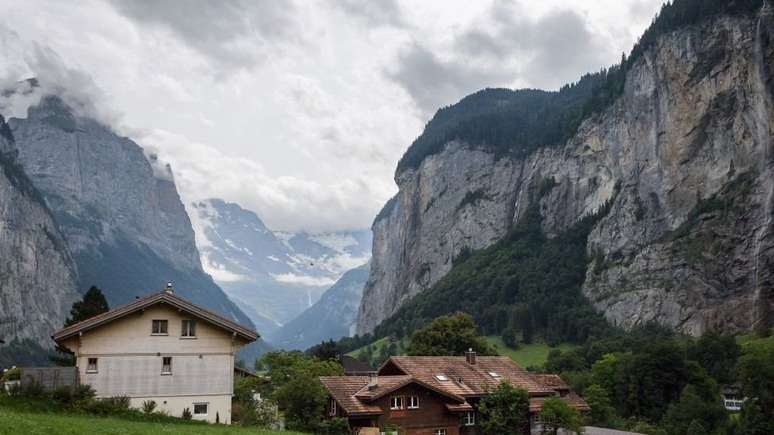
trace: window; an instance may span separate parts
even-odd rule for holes
[[[191,338],[196,337],[196,320],[182,320],[182,328],[181,337],[187,337]]]
[[[97,373],[98,371],[98,359],[96,358],[88,358],[87,370],[85,371],[88,373]]]
[[[193,406],[193,414],[199,416],[208,414],[208,403],[194,403]]]
[[[164,375],[171,375],[172,373],[172,357],[162,357],[162,369],[161,374]]]
[[[491,371],[487,373],[489,374],[489,375],[494,378],[499,378],[501,377],[498,373]]]
[[[168,320],[152,320],[152,335],[168,335]]]
[[[435,435],[445,435],[447,434],[446,429],[435,429],[434,434]]]
[[[466,426],[474,426],[475,424],[475,412],[468,412],[464,415],[463,420],[463,425]]]
[[[418,409],[419,407],[419,396],[410,396],[409,398],[408,405],[408,409]]]
[[[401,396],[395,396],[390,398],[390,409],[395,410],[399,410],[404,408],[403,397]]]
[[[337,412],[337,404],[335,400],[333,399],[331,399],[329,409],[330,409],[329,414],[331,416],[336,416]]]
[[[444,382],[449,380],[447,376],[443,374],[438,374],[434,377],[439,381]]]

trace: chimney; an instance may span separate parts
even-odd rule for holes
[[[472,348],[468,348],[470,349],[465,353],[467,363],[471,365],[475,365],[476,363],[476,353]]]
[[[172,283],[170,280],[166,285],[164,291],[168,293],[174,293]]]
[[[369,380],[367,386],[369,390],[372,390],[378,387],[378,374],[374,372],[373,372],[369,374]]]

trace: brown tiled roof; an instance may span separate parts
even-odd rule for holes
[[[543,403],[547,400],[553,398],[558,398],[577,410],[583,412],[590,411],[590,407],[588,405],[580,396],[573,392],[571,392],[562,397],[557,396],[549,397],[533,397],[529,399],[529,406],[530,412],[539,412],[542,408]]]
[[[412,377],[408,375],[401,375],[397,376],[379,376],[376,388],[370,389],[364,387],[354,395],[359,399],[366,401],[373,401],[389,393],[405,386],[413,383],[459,402],[465,402],[464,398],[449,392],[443,389],[436,388]]]
[[[446,404],[445,407],[451,412],[462,412],[471,411],[475,410],[473,408],[469,403],[465,402],[466,403],[456,404]]]
[[[475,364],[469,364],[465,357],[449,356],[394,356],[387,360],[380,368],[380,372],[391,363],[405,374],[409,375],[430,386],[463,397],[480,396],[495,388],[501,381],[507,381],[517,387],[525,389],[532,395],[549,395],[554,393],[554,389],[543,385],[536,380],[534,376],[519,366],[507,357],[498,357],[480,356],[476,358]],[[449,380],[439,381],[436,375],[445,375]],[[495,378],[492,373],[500,376]]]
[[[370,405],[356,398],[355,394],[362,389],[367,386],[369,379],[367,376],[329,376],[327,377],[320,377],[320,381],[339,406],[350,416],[357,415],[377,415],[383,412],[378,406]]]
[[[558,391],[561,390],[570,390],[570,388],[561,378],[561,377],[555,374],[534,374],[533,376],[537,381],[539,383],[544,386]]]
[[[254,331],[188,301],[168,291],[162,291],[135,300],[129,303],[57,331],[51,337],[58,342],[80,333],[100,326],[109,322],[159,303],[164,303],[193,315],[200,319],[232,332],[251,342],[258,338],[258,334]]]

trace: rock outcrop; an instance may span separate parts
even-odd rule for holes
[[[49,337],[52,331],[63,324],[73,302],[78,296],[76,289],[77,276],[75,264],[51,214],[39,193],[16,160],[17,152],[12,134],[4,119],[0,118],[0,337],[9,345],[13,342],[31,343],[44,349],[51,348],[53,344]],[[4,350],[0,344],[0,354]]]
[[[170,280],[183,297],[251,327],[253,323],[234,304],[202,269],[191,223],[177,191],[169,167],[161,167],[153,156],[146,156],[143,149],[128,138],[118,136],[109,128],[90,118],[78,115],[58,97],[48,95],[37,105],[29,108],[27,118],[8,120],[19,151],[18,160],[53,214],[54,218],[77,265],[80,289],[95,285],[103,290],[111,306],[126,303],[138,296],[159,290]]]
[[[374,223],[373,264],[358,313],[357,333],[370,332],[409,299],[433,285],[453,267],[453,259],[465,250],[483,248],[502,238],[522,215],[533,197],[539,197],[544,232],[553,237],[609,201],[613,201],[609,214],[596,224],[588,240],[589,265],[583,292],[612,323],[627,327],[652,320],[695,335],[709,328],[736,331],[747,330],[766,319],[766,313],[771,309],[774,259],[772,228],[774,98],[774,16],[767,5],[755,16],[723,16],[665,34],[639,58],[627,74],[623,93],[609,108],[585,120],[574,136],[560,147],[544,147],[523,157],[496,154],[483,144],[449,141],[441,152],[425,157],[416,169],[407,167],[395,174],[400,193],[387,204]],[[532,195],[547,179],[556,185],[545,195]]]

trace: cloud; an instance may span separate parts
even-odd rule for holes
[[[287,273],[283,274],[271,274],[272,278],[281,283],[305,285],[306,286],[326,287],[330,286],[336,282],[336,280],[332,278],[322,277],[316,277],[304,275],[300,275],[291,273]]]
[[[351,0],[332,0],[331,4],[347,14],[356,18],[363,20],[366,24],[376,26],[386,26],[401,27],[405,25],[405,20],[403,13],[397,0],[381,0],[373,1]]]
[[[135,133],[139,143],[151,154],[158,156],[159,162],[169,162],[173,168],[178,189],[187,204],[215,197],[237,203],[246,208],[255,211],[271,229],[296,231],[302,229],[315,232],[333,229],[357,229],[363,227],[363,222],[370,222],[374,213],[380,207],[382,193],[374,191],[366,175],[358,176],[343,176],[337,182],[325,184],[316,181],[290,176],[271,177],[258,162],[227,155],[212,146],[194,142],[182,135],[158,129]]]
[[[118,112],[108,108],[105,94],[89,74],[67,64],[60,55],[50,48],[33,41],[23,41],[16,33],[0,23],[0,50],[6,63],[0,72],[0,88],[3,92],[3,96],[0,100],[0,112],[6,117],[26,117],[28,108],[39,103],[42,97],[49,95],[57,95],[70,106],[77,115],[92,118],[108,126],[113,125],[119,117]]]
[[[287,40],[298,39],[294,20],[295,4],[290,1],[258,0],[221,0],[217,1],[205,0],[110,0],[118,12],[139,24],[168,30],[201,54],[217,62],[223,62],[232,67],[252,67],[263,60],[272,46]]]
[[[577,80],[584,73],[598,68],[611,58],[610,47],[589,25],[588,21],[577,11],[565,9],[554,9],[541,16],[531,17],[521,3],[495,1],[487,11],[453,34],[446,45],[440,44],[432,45],[415,40],[407,44],[399,54],[396,65],[386,69],[386,75],[405,90],[413,99],[419,108],[428,115],[443,106],[454,103],[469,93],[487,87],[528,87],[555,89],[566,83]]]

